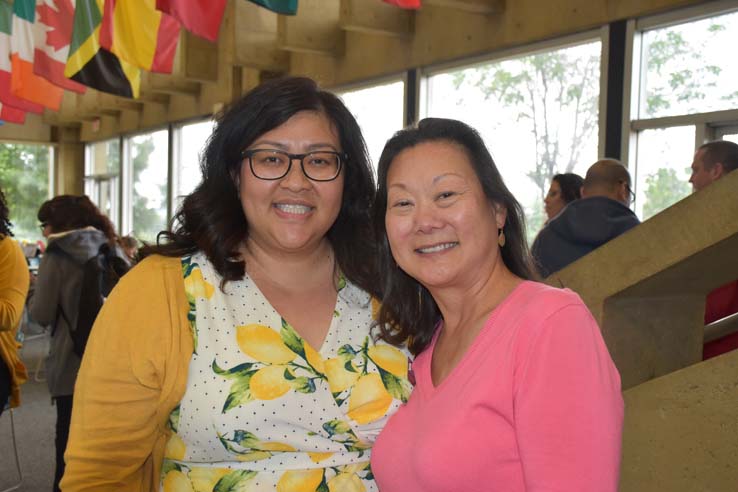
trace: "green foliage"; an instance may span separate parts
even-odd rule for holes
[[[667,168],[659,168],[657,172],[649,175],[646,180],[645,202],[643,208],[643,219],[645,220],[670,206],[689,195],[691,189],[689,183],[679,178],[675,170]]]
[[[157,234],[166,227],[166,205],[161,210],[156,205],[149,203],[148,198],[133,191],[133,234],[142,240],[151,242],[155,241]],[[154,144],[152,136],[133,144],[133,153],[134,157],[132,161],[134,188],[137,183],[142,181],[141,175],[149,166],[149,159],[154,150]],[[167,193],[166,185],[157,185],[161,199],[165,205]],[[166,163],[155,163],[155,165],[166,165]]]
[[[10,220],[13,225],[13,232],[17,239],[35,241],[42,238],[36,216],[39,208],[43,202],[49,198],[49,146],[4,143],[0,145],[0,186],[3,190],[10,212]]]

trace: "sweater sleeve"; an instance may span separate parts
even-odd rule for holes
[[[607,350],[596,322],[583,304],[572,304],[559,309],[546,319],[532,338],[528,353],[521,363],[514,399],[516,432],[527,492],[592,492],[617,492],[619,471],[623,414],[623,402],[620,390],[620,378]]]
[[[34,283],[33,295],[30,300],[29,311],[30,317],[39,324],[49,326],[56,320],[60,300],[60,289],[64,284],[60,269],[62,260],[58,254],[52,253],[47,253],[42,257],[38,271],[38,275]]]
[[[0,331],[8,331],[13,330],[19,325],[29,287],[29,274],[28,267],[19,245],[10,236],[0,239]]]
[[[153,257],[142,262],[121,280],[104,305],[93,327],[76,383],[69,441],[65,454],[66,470],[60,487],[66,492],[97,491],[158,491],[158,476],[168,433],[166,423],[170,412],[179,403],[186,385],[187,371],[192,353],[192,340],[187,319],[187,304],[178,259]]]

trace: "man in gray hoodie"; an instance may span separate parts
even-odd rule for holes
[[[532,246],[532,254],[541,277],[546,277],[559,270],[607,242],[639,224],[639,220],[629,207],[632,200],[631,179],[627,169],[619,161],[612,159],[604,159],[596,162],[588,169],[582,188],[582,198],[570,203],[542,229]]]

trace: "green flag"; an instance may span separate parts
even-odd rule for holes
[[[297,0],[248,0],[254,3],[270,10],[280,14],[291,15],[296,15],[297,11]]]

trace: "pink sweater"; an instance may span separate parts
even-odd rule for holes
[[[532,282],[523,282],[493,311],[479,335],[453,371],[436,387],[431,380],[431,359],[436,339],[414,360],[413,369],[417,383],[409,402],[394,415],[379,437],[372,451],[372,468],[381,492],[450,492],[455,491],[554,492],[608,492],[617,490],[619,471],[623,409],[619,375],[610,357],[595,321],[576,293]]]

